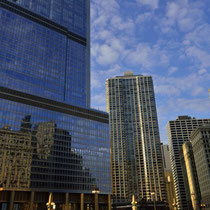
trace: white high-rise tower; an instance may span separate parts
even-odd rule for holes
[[[157,201],[162,201],[166,199],[166,195],[163,171],[163,165],[161,155],[161,147],[160,143],[158,123],[154,91],[152,77],[150,76],[135,75],[131,72],[125,72],[123,76],[118,76],[114,78],[107,79],[106,83],[107,105],[107,111],[110,115],[110,130],[112,162],[112,188],[116,203],[122,202],[131,201],[133,193],[135,196],[137,201],[154,199]]]

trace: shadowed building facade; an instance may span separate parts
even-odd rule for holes
[[[165,184],[166,184],[167,198],[168,205],[170,210],[174,210],[176,206],[176,200],[175,195],[174,182],[172,172],[171,164],[170,160],[169,147],[170,146],[166,145],[161,144],[162,157],[164,170]]]
[[[90,0],[84,0],[0,0],[0,78],[0,164],[1,168],[0,175],[0,209],[7,209],[45,209],[50,193],[52,193],[52,201],[56,203],[56,209],[67,209],[92,208],[97,203],[95,208],[106,209],[110,206],[111,183],[109,125],[108,113],[90,109]]]
[[[122,203],[131,202],[133,193],[137,201],[148,201],[152,200],[161,201],[166,201],[166,193],[164,180],[163,163],[162,163],[158,123],[152,77],[150,76],[135,75],[131,72],[125,72],[123,76],[118,76],[114,78],[107,79],[106,84],[107,111],[110,115],[110,128],[111,150],[112,172],[112,187],[115,203]]]

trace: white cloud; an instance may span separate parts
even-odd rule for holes
[[[168,55],[163,51],[165,50],[161,50],[159,45],[150,46],[149,44],[143,43],[139,43],[136,48],[136,49],[133,50],[133,49],[127,52],[128,53],[127,58],[127,62],[131,64],[132,65],[142,65],[143,68],[150,69],[154,67],[155,66],[168,64],[169,59],[169,55]]]
[[[117,30],[125,30],[126,33],[126,31],[130,32],[128,31],[133,31],[134,27],[134,22],[130,19],[124,19],[120,16],[115,15],[115,16],[112,17],[111,20],[110,24],[112,25],[112,28],[117,28]]]
[[[137,3],[141,3],[139,4],[150,6],[153,10],[158,8],[159,6],[159,0],[137,0]]]
[[[201,69],[198,71],[198,75],[199,73],[200,75],[208,72],[207,71],[206,69]]]
[[[208,112],[210,101],[208,98],[208,90],[210,78],[210,27],[205,18],[205,10],[204,6],[206,1],[194,0],[172,0],[168,1],[148,0],[137,0],[133,1],[129,0],[122,1],[118,0],[92,0],[91,8],[92,26],[91,44],[92,50],[92,69],[91,74],[92,101],[96,109],[105,110],[105,80],[116,75],[122,75],[122,71],[126,71],[126,69],[131,69],[138,73],[137,71],[155,73],[153,77],[155,85],[155,89],[158,109],[159,113],[161,133],[165,137],[164,131],[166,122],[170,119],[176,119],[177,115],[186,114],[197,115]],[[158,4],[161,3],[161,8]]]
[[[204,95],[205,93],[204,88],[203,90],[203,85],[206,81],[207,84],[210,79],[210,74],[206,72],[203,72],[203,74],[199,74],[199,72],[197,73],[193,73],[185,77],[165,77],[157,75],[154,75],[155,87],[155,91],[157,94],[170,96],[172,97],[182,95],[189,95],[194,97],[197,96]]]
[[[184,42],[188,42],[188,44],[195,45],[197,47],[207,48],[210,49],[210,35],[209,37],[210,31],[210,24],[205,24],[205,23],[201,25],[200,25],[193,31],[187,34],[184,38]]]
[[[119,65],[114,65],[113,68],[110,68],[103,70],[98,69],[98,71],[92,71],[91,76],[91,89],[94,90],[92,95],[91,96],[91,100],[94,108],[97,109],[104,111],[106,111],[106,101],[105,82],[108,77],[109,78],[114,77],[121,74],[121,70],[123,71]]]
[[[138,15],[136,19],[136,23],[139,24],[152,19],[153,18],[153,14],[150,12],[145,12],[145,13]]]
[[[118,60],[119,56],[119,53],[111,47],[105,44],[99,47],[101,48],[98,49],[98,53],[99,53],[96,60],[97,60],[98,63],[102,65],[108,65],[114,63]]]
[[[177,71],[179,69],[176,67],[171,67],[169,70],[168,75],[171,75]]]
[[[203,17],[203,5],[201,2],[197,1],[189,3],[187,0],[178,0],[171,2],[167,3],[166,12],[165,18],[164,18],[160,21],[161,25],[161,28],[163,32],[168,32],[174,27],[178,26],[181,31],[189,31],[193,29],[198,25],[202,23]]]
[[[210,66],[210,53],[207,52],[194,46],[190,47],[189,46],[186,50],[186,54],[190,57],[192,57],[192,58],[195,62],[198,61],[201,63],[201,67],[205,68],[209,68]]]
[[[171,95],[175,96],[179,96],[181,93],[180,89],[174,86],[168,85],[157,85],[159,86],[155,86],[155,92],[158,94],[163,94],[169,96],[173,96]]]
[[[179,5],[174,2],[170,2],[172,3],[168,3],[167,8],[166,14],[168,18],[172,18],[173,20],[177,18],[179,10]]]
[[[203,99],[204,98],[198,99],[193,99],[179,98],[173,103],[171,103],[173,110],[180,111],[181,109],[183,114],[184,110],[187,114],[187,112],[200,113],[207,113],[209,114],[210,107],[210,103],[209,98]]]
[[[96,104],[96,107],[99,103],[99,105],[104,104],[106,104],[106,95],[104,90],[103,92],[102,92],[98,94],[93,95],[91,99],[92,99],[93,103]]]
[[[103,83],[100,79],[101,79],[98,74],[97,72],[93,71],[91,71],[91,89],[96,90],[94,89],[98,89],[102,87],[103,87],[104,84]]]
[[[105,82],[107,78],[114,77],[120,74],[121,67],[119,65],[115,65],[111,68],[110,68],[103,70],[98,69],[94,71],[91,71],[91,88],[95,90],[97,90],[103,87],[102,92],[105,91]]]

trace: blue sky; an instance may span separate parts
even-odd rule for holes
[[[154,82],[158,115],[161,138],[162,142],[167,143],[166,123],[170,120],[175,120],[178,115],[189,115],[198,118],[210,118],[210,101],[208,93],[210,86],[210,0],[91,0],[91,93],[92,107],[105,111],[106,110],[105,87],[105,82],[106,78],[122,75],[124,71],[133,70],[135,74],[141,74],[152,75]]]

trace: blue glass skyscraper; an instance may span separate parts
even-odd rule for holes
[[[15,205],[15,209],[46,209],[46,204],[51,193],[58,209],[76,209],[95,205],[92,196],[94,191],[96,199],[100,191],[99,208],[107,209],[110,202],[111,185],[110,170],[110,151],[108,117],[106,113],[90,109],[90,13],[90,0],[0,0],[0,169],[0,209],[12,209]]]
[[[0,51],[1,85],[7,87],[39,96],[83,107],[90,105],[90,68],[89,59],[90,55],[89,48],[89,1],[85,0],[7,0],[1,0],[0,22],[1,34],[0,45],[3,50]]]

